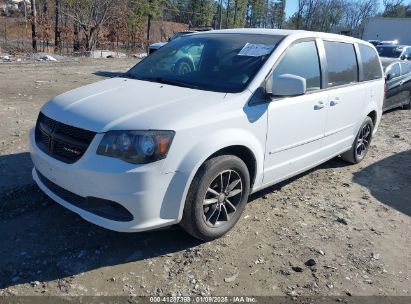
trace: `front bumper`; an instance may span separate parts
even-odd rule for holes
[[[51,198],[68,209],[78,214],[86,220],[107,229],[124,232],[133,232],[154,229],[179,223],[179,217],[187,176],[183,173],[162,173],[163,164],[165,160],[143,165],[135,165],[113,158],[96,155],[95,151],[103,135],[97,134],[82,158],[72,164],[66,164],[51,157],[39,149],[35,143],[34,128],[29,136],[31,158],[34,164],[33,179],[42,190]],[[73,204],[63,198],[66,197],[49,185],[53,184],[79,197],[86,198],[90,197],[115,202],[122,206],[132,215],[131,220],[119,221],[100,216],[81,208],[81,204]],[[50,182],[44,182],[46,178]]]

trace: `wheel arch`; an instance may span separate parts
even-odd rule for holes
[[[247,147],[243,145],[232,145],[221,149],[217,151],[208,157],[203,163],[208,160],[215,157],[222,155],[231,155],[236,156],[242,160],[246,165],[248,169],[250,177],[250,186],[251,190],[255,181],[257,171],[257,167],[256,158],[253,152]]]
[[[371,118],[374,126],[376,125],[377,121],[377,111],[375,110],[373,110],[366,115]]]
[[[374,103],[370,103],[366,108],[363,113],[363,120],[359,121],[355,129],[357,134],[363,122],[363,121],[366,117],[370,117],[373,123],[374,127],[373,134],[375,134],[378,128],[380,120],[381,120],[382,112],[382,108],[378,108],[376,104]]]
[[[193,145],[192,149],[188,150],[184,155],[180,155],[181,161],[174,171],[179,175],[184,175],[184,189],[181,194],[179,201],[167,202],[167,210],[175,210],[171,213],[178,212],[177,219],[181,220],[186,199],[189,188],[195,176],[202,165],[209,159],[215,156],[224,154],[229,155],[235,155],[244,161],[250,173],[250,184],[257,188],[261,184],[263,176],[264,150],[264,144],[251,134],[238,129],[232,129],[217,132],[204,137],[201,141]],[[253,187],[251,186],[251,193]]]

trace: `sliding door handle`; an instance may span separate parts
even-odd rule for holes
[[[325,106],[324,102],[321,101],[319,102],[314,106],[314,110],[319,110],[325,107]]]

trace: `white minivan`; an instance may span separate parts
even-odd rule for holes
[[[348,162],[359,163],[366,154],[381,118],[384,95],[384,79],[381,65],[375,47],[364,41],[339,35],[301,31],[255,29],[237,29],[194,33],[172,41],[133,67],[124,75],[85,86],[57,96],[43,106],[35,126],[30,133],[30,149],[34,165],[33,178],[41,189],[55,201],[93,223],[109,229],[125,232],[142,231],[180,223],[185,230],[196,238],[207,240],[218,238],[231,229],[239,219],[246,205],[249,194],[296,175],[339,155]]]

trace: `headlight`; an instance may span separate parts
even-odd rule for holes
[[[157,161],[166,157],[175,133],[172,131],[110,131],[106,133],[101,141],[97,150],[97,154],[121,159],[127,162],[135,164],[142,164]]]

